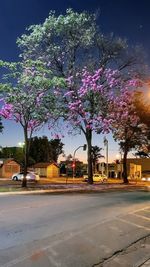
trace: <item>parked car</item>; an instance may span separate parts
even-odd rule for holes
[[[40,180],[40,179],[39,175],[33,172],[27,172],[27,174],[26,179],[32,181],[36,181],[36,182]],[[23,180],[23,176],[24,176],[23,172],[19,172],[21,173],[16,173],[12,175],[12,180],[17,181],[22,181]]]
[[[106,182],[107,180],[107,176],[103,174],[104,175],[100,174],[96,173],[97,174],[93,174],[93,182]],[[88,182],[88,174],[83,175],[83,178],[85,182]]]
[[[150,177],[142,177],[141,180],[144,181],[149,181],[150,183]]]

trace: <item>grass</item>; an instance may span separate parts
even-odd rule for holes
[[[7,187],[0,187],[0,192],[11,192],[20,191],[21,188]]]

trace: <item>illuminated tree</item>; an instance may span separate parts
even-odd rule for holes
[[[67,8],[66,14],[57,16],[54,11],[51,11],[45,21],[38,25],[33,25],[29,27],[27,33],[18,38],[17,42],[22,52],[22,56],[24,60],[29,59],[37,59],[46,63],[48,68],[50,67],[55,76],[67,77],[74,74],[78,70],[82,70],[84,66],[89,66],[89,68],[93,70],[103,67],[107,68],[109,67],[117,69],[125,74],[126,78],[143,75],[145,68],[143,51],[139,46],[133,47],[129,46],[125,40],[116,37],[112,34],[108,35],[103,34],[97,23],[97,14],[90,14],[86,12],[79,13]]]
[[[147,135],[146,137],[147,128],[145,124],[141,122],[140,118],[137,113],[135,104],[134,99],[134,92],[128,89],[128,87],[126,87],[121,90],[121,94],[113,100],[112,106],[112,110],[111,115],[113,119],[112,122],[112,127],[114,139],[119,142],[120,147],[123,152],[123,175],[124,183],[128,183],[127,172],[127,158],[128,152],[132,150],[133,149],[141,148],[147,144]]]
[[[51,69],[52,74],[55,76],[73,80],[70,89],[66,92],[65,87],[61,94],[61,100],[59,103],[57,110],[61,110],[59,115],[72,123],[73,119],[75,124],[74,127],[80,129],[85,136],[88,144],[89,182],[92,183],[91,147],[92,133],[94,131],[104,132],[107,131],[109,123],[105,114],[107,113],[109,104],[108,98],[105,93],[116,86],[113,83],[109,84],[107,88],[103,87],[105,80],[101,80],[102,93],[98,93],[95,88],[90,85],[90,80],[87,87],[92,89],[87,91],[85,95],[81,93],[82,82],[80,76],[85,66],[87,66],[87,70],[91,73],[96,76],[95,70],[102,70],[110,68],[114,68],[120,70],[119,75],[123,75],[123,79],[127,80],[136,75],[136,77],[143,74],[143,60],[138,47],[132,49],[131,46],[128,50],[128,45],[126,41],[115,37],[111,34],[108,36],[102,34],[96,22],[97,16],[94,14],[89,14],[86,12],[79,13],[75,12],[71,9],[68,9],[65,15],[56,16],[55,12],[50,12],[49,16],[42,24],[30,26],[27,33],[22,35],[17,41],[18,45],[21,50],[21,55],[24,60],[28,59],[37,60],[37,59],[44,63],[45,67],[47,70]],[[101,127],[91,128],[91,126],[98,124],[97,116],[99,117],[99,126],[101,123],[105,125],[103,131]],[[85,114],[76,109],[82,106]],[[91,79],[95,78],[91,74]],[[79,121],[76,117],[80,117]],[[67,104],[69,109],[67,111]],[[100,112],[98,110],[100,106]]]
[[[136,85],[134,81],[127,82],[123,81],[120,77],[120,72],[109,69],[105,69],[101,68],[91,73],[84,68],[81,74],[77,73],[78,79],[78,87],[74,87],[74,78],[70,76],[67,80],[67,89],[56,88],[54,93],[57,95],[57,101],[58,109],[61,110],[65,120],[72,126],[72,132],[78,130],[82,132],[86,138],[88,150],[88,173],[89,183],[93,183],[92,174],[92,140],[93,132],[99,133],[109,133],[111,128],[112,123],[115,128],[115,122],[117,110],[114,104],[117,99],[121,99],[121,97],[124,97],[124,92],[123,88],[126,87],[130,88]],[[124,115],[126,116],[126,112]]]
[[[141,91],[137,91],[134,96],[134,102],[136,109],[136,111],[140,119],[141,123],[143,123],[147,126],[147,130],[145,134],[147,135],[147,143],[142,147],[140,149],[136,154],[137,156],[142,157],[149,157],[150,151],[150,108],[149,99],[145,93]],[[149,87],[149,82],[148,85]]]

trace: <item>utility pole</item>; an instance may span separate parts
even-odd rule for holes
[[[108,179],[108,173],[109,175],[108,170],[108,139],[107,141],[106,137],[104,137],[104,144],[106,147],[106,175]]]

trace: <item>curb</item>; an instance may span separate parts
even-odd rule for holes
[[[56,189],[50,188],[52,189],[43,189],[24,191],[14,191],[0,192],[0,196],[15,195],[25,195],[36,194],[55,193],[55,194],[60,193],[96,193],[112,191],[121,191],[126,189],[127,190],[136,190],[140,191],[140,190],[148,192],[150,192],[150,186],[141,186],[129,185],[115,186],[109,187],[107,186],[99,188],[96,185],[94,189],[92,186],[88,185],[88,187],[82,187],[60,188]]]

